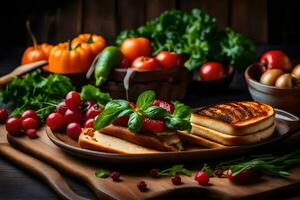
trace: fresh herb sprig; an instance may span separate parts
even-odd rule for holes
[[[100,104],[104,106],[108,102],[112,100],[111,96],[107,93],[101,92],[100,89],[92,85],[84,85],[81,90],[80,95],[81,100],[84,101],[93,100]]]
[[[220,167],[224,170],[228,170],[230,169],[234,177],[235,176],[236,176],[242,172],[245,171],[252,169],[256,170],[276,176],[285,177],[289,176],[291,174],[290,173],[286,171],[286,170],[295,165],[299,165],[300,163],[300,150],[281,156],[277,156],[269,154],[258,155],[250,156],[250,158],[243,158],[225,162],[219,164],[219,168]]]
[[[158,172],[158,176],[175,176],[176,174],[180,174],[188,176],[192,176],[192,171],[189,170],[184,167],[184,165],[175,165],[170,168],[165,169],[163,170],[159,170]]]
[[[112,123],[118,118],[129,114],[128,129],[133,132],[139,132],[141,128],[143,123],[142,116],[147,117],[153,119],[164,119],[167,127],[174,130],[191,130],[190,118],[191,114],[191,108],[177,101],[173,102],[175,109],[173,113],[169,113],[164,109],[160,107],[151,105],[155,99],[156,95],[151,89],[140,94],[137,100],[136,104],[137,108],[133,108],[128,101],[119,99],[109,101],[106,105],[103,112],[98,116],[93,127],[97,130],[105,127]]]
[[[56,105],[69,91],[73,89],[73,86],[69,78],[65,76],[56,74],[52,74],[46,77],[42,76],[41,70],[37,70],[27,74],[21,78],[16,77],[3,88],[0,92],[0,102],[8,103],[12,102],[15,108],[10,115],[13,116],[19,116],[23,112],[28,109],[32,109],[37,111],[42,120],[50,113],[55,109]]]

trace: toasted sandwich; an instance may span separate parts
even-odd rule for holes
[[[274,109],[270,106],[266,104],[250,101],[246,102],[234,102],[230,103],[218,104],[197,110],[192,114],[191,121],[193,124],[208,128],[225,134],[234,135],[245,135],[257,132],[265,129],[271,126],[274,122],[275,114]]]

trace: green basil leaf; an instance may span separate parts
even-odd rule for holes
[[[134,111],[132,108],[127,108],[129,109],[124,110],[119,113],[118,118],[121,117],[132,114]]]
[[[136,104],[137,106],[140,110],[144,110],[148,108],[148,107],[152,105],[153,101],[154,101],[156,96],[154,92],[151,90],[147,90],[140,94],[137,100]]]
[[[143,112],[144,115],[149,118],[153,119],[164,118],[168,114],[166,110],[160,107],[156,106],[151,106],[149,107],[144,111]]]
[[[191,107],[188,106],[183,104],[184,103],[181,103],[177,101],[171,103],[175,104],[174,105],[175,109],[174,108],[173,116],[179,118],[187,119],[189,120],[191,116],[192,111]]]
[[[133,132],[135,132],[135,133],[140,131],[141,128],[143,123],[142,118],[140,114],[136,112],[134,112],[130,115],[128,123],[128,129]]]
[[[189,120],[187,120],[175,117],[169,117],[165,118],[165,125],[169,128],[175,130],[187,130],[188,132],[191,131],[191,124]]]
[[[94,129],[97,130],[98,130],[107,126],[114,122],[118,117],[120,113],[122,110],[117,108],[111,107],[107,108],[105,108],[104,111],[99,114],[95,121],[94,125]]]
[[[80,96],[83,101],[94,100],[97,102],[98,102],[103,105],[104,105],[108,102],[112,100],[112,99],[109,94],[110,93],[104,93],[100,91],[100,89],[92,85],[86,85],[82,87],[81,91]]]
[[[128,101],[119,99],[115,99],[117,100],[113,100],[107,103],[105,107],[105,109],[108,109],[112,108],[120,110],[124,110],[130,108],[131,108],[131,107]]]
[[[95,172],[95,176],[101,178],[106,178],[110,176],[110,172],[106,170],[98,170]]]
[[[175,165],[170,168],[164,169],[165,170],[160,170],[159,173],[160,176],[175,176],[177,174],[182,174],[187,176],[191,176],[192,175],[192,171],[189,170],[183,167],[185,166],[181,165]]]

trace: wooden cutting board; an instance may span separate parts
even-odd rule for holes
[[[173,186],[169,177],[157,178],[151,178],[148,172],[151,168],[157,166],[147,166],[147,162],[144,166],[131,166],[109,165],[105,163],[96,163],[91,161],[79,159],[64,152],[50,141],[45,132],[45,127],[38,132],[39,138],[34,140],[24,137],[16,137],[8,136],[8,141],[15,147],[53,166],[59,170],[77,178],[81,182],[87,184],[94,192],[99,199],[143,199],[159,197],[175,192],[184,192],[188,194],[197,194],[201,193],[205,196],[221,199],[246,198],[264,198],[271,194],[273,195],[278,192],[289,191],[300,187],[300,167],[291,170],[292,175],[287,179],[269,177],[264,175],[257,183],[243,186],[230,183],[226,178],[211,178],[209,186],[200,186],[190,177],[182,176],[183,185]],[[104,179],[95,177],[95,171],[99,169],[106,169],[114,171],[120,171],[121,175],[122,181],[118,182],[114,182],[109,178]],[[139,191],[136,185],[141,179],[146,182],[150,190],[144,193]],[[1,127],[1,134],[3,134],[4,129]],[[204,163],[199,161],[199,166]],[[53,178],[49,175],[48,180]]]

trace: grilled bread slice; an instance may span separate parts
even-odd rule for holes
[[[265,129],[273,124],[275,119],[275,114],[274,109],[270,106],[266,104],[250,101],[244,102],[233,102],[221,104],[217,104],[212,106],[202,108],[193,112],[191,119],[192,123],[214,130],[218,131],[225,134],[236,135],[245,135],[253,133]]]
[[[177,146],[176,148],[177,144],[181,145],[181,141],[179,137],[176,133],[176,132],[168,134],[169,135],[163,136],[158,136],[153,134],[141,133],[134,133],[128,130],[128,128],[120,126],[110,125],[100,130],[102,132],[101,133],[119,138],[130,142],[135,144],[154,149],[162,151],[178,151]]]
[[[228,146],[234,146],[241,145],[258,143],[270,137],[274,133],[275,127],[275,123],[272,124],[272,125],[264,129],[251,134],[239,136],[230,135],[219,132],[205,127],[193,124],[192,125],[192,134],[196,136],[201,137],[199,140],[202,140],[202,137],[203,138]],[[195,140],[198,140],[196,137]]]
[[[156,153],[160,152],[158,151],[134,144],[125,140],[124,140],[95,131],[92,129],[83,129],[79,137],[78,144],[79,142],[80,147],[84,148],[89,149],[100,151],[113,153],[128,154],[142,154],[152,153]]]

